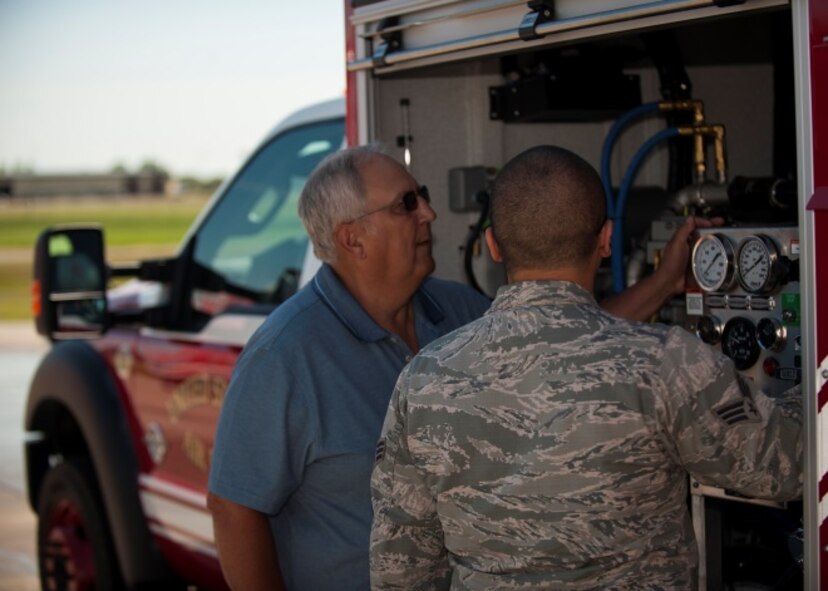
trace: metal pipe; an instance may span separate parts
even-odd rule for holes
[[[681,111],[693,111],[693,122],[694,125],[700,125],[704,124],[704,104],[702,100],[694,99],[685,99],[687,100],[665,101],[659,102],[659,108],[662,112]]]
[[[698,184],[692,184],[684,187],[674,194],[668,204],[669,209],[675,213],[681,215],[687,215],[687,210],[692,206],[697,207],[703,210],[710,208],[723,207],[729,203],[728,190],[726,185],[705,181],[704,183]]]
[[[717,173],[717,182],[724,185],[727,181],[726,159],[724,142],[725,136],[725,126],[720,124],[706,125],[683,126],[678,128],[680,135],[688,136],[694,135],[696,179],[697,184],[704,183],[706,175],[706,158],[704,142],[704,136],[712,137],[714,141],[715,164]]]
[[[706,158],[704,140],[703,134],[694,131],[694,160],[696,176],[696,183],[703,183],[706,178]]]

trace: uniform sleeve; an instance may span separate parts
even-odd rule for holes
[[[659,398],[663,403],[663,414],[659,419],[678,462],[701,483],[733,490],[744,495],[765,499],[788,500],[801,496],[803,451],[802,438],[801,393],[798,386],[775,398],[767,396],[737,372],[731,360],[704,344],[677,326],[669,331],[660,370],[661,385]]]
[[[399,380],[391,401],[377,449],[377,458],[371,482],[374,516],[370,544],[371,586],[373,590],[433,590],[449,588],[450,574],[441,525],[436,513],[436,501],[413,463],[406,437],[406,410],[407,372]]]
[[[277,514],[288,498],[301,483],[302,474],[313,444],[315,431],[300,384],[282,356],[263,346],[253,346],[244,350],[237,363],[221,410],[212,458],[208,487],[211,492],[229,500],[267,514]]]

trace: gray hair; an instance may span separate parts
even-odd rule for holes
[[[298,205],[298,213],[310,237],[316,256],[324,262],[333,263],[336,259],[336,250],[334,238],[334,231],[338,225],[351,220],[361,214],[365,198],[365,189],[359,168],[372,159],[378,156],[389,156],[380,145],[367,145],[342,150],[327,156],[315,169],[307,181],[300,197]]]

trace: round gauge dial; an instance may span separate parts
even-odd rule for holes
[[[743,317],[735,317],[727,322],[722,333],[722,352],[732,359],[736,368],[740,370],[746,370],[755,364],[760,354],[760,350],[757,340],[756,328],[752,321]]]
[[[704,342],[710,345],[714,345],[719,342],[722,332],[722,325],[720,320],[714,316],[706,315],[700,317],[697,323],[697,328],[696,332],[698,337]]]
[[[776,351],[783,349],[786,341],[786,330],[780,321],[774,318],[767,317],[759,320],[757,324],[757,340],[760,346],[765,350]]]
[[[758,235],[747,238],[743,241],[739,249],[738,259],[739,273],[739,282],[746,291],[753,293],[761,293],[771,290],[774,286],[776,281],[778,261],[778,250],[774,242],[769,238],[763,235]]]
[[[726,236],[719,234],[707,234],[698,239],[693,249],[692,258],[692,266],[694,277],[701,288],[706,291],[717,291],[727,289],[732,283],[734,272],[734,261],[732,244]]]

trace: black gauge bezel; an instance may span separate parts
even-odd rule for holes
[[[757,342],[763,350],[775,352],[783,349],[786,343],[787,337],[787,331],[784,325],[778,319],[770,317],[764,317],[759,320],[756,325],[756,330]],[[762,341],[760,327],[761,323],[771,323],[773,327],[775,338],[772,344],[767,345]]]
[[[696,336],[705,343],[710,345],[714,345],[720,342],[724,325],[718,317],[711,315],[704,315],[699,318],[696,324]],[[705,339],[703,335],[702,323],[710,323],[709,327],[716,338],[712,340]]]
[[[729,320],[725,325],[721,337],[722,352],[733,361],[736,368],[741,371],[746,370],[754,366],[758,360],[761,353],[761,349],[757,339],[757,334],[756,325],[748,318],[741,316],[737,316]],[[734,357],[734,353],[730,347],[730,333],[740,326],[746,326],[750,333],[747,343],[750,349],[748,356],[744,357]]]

